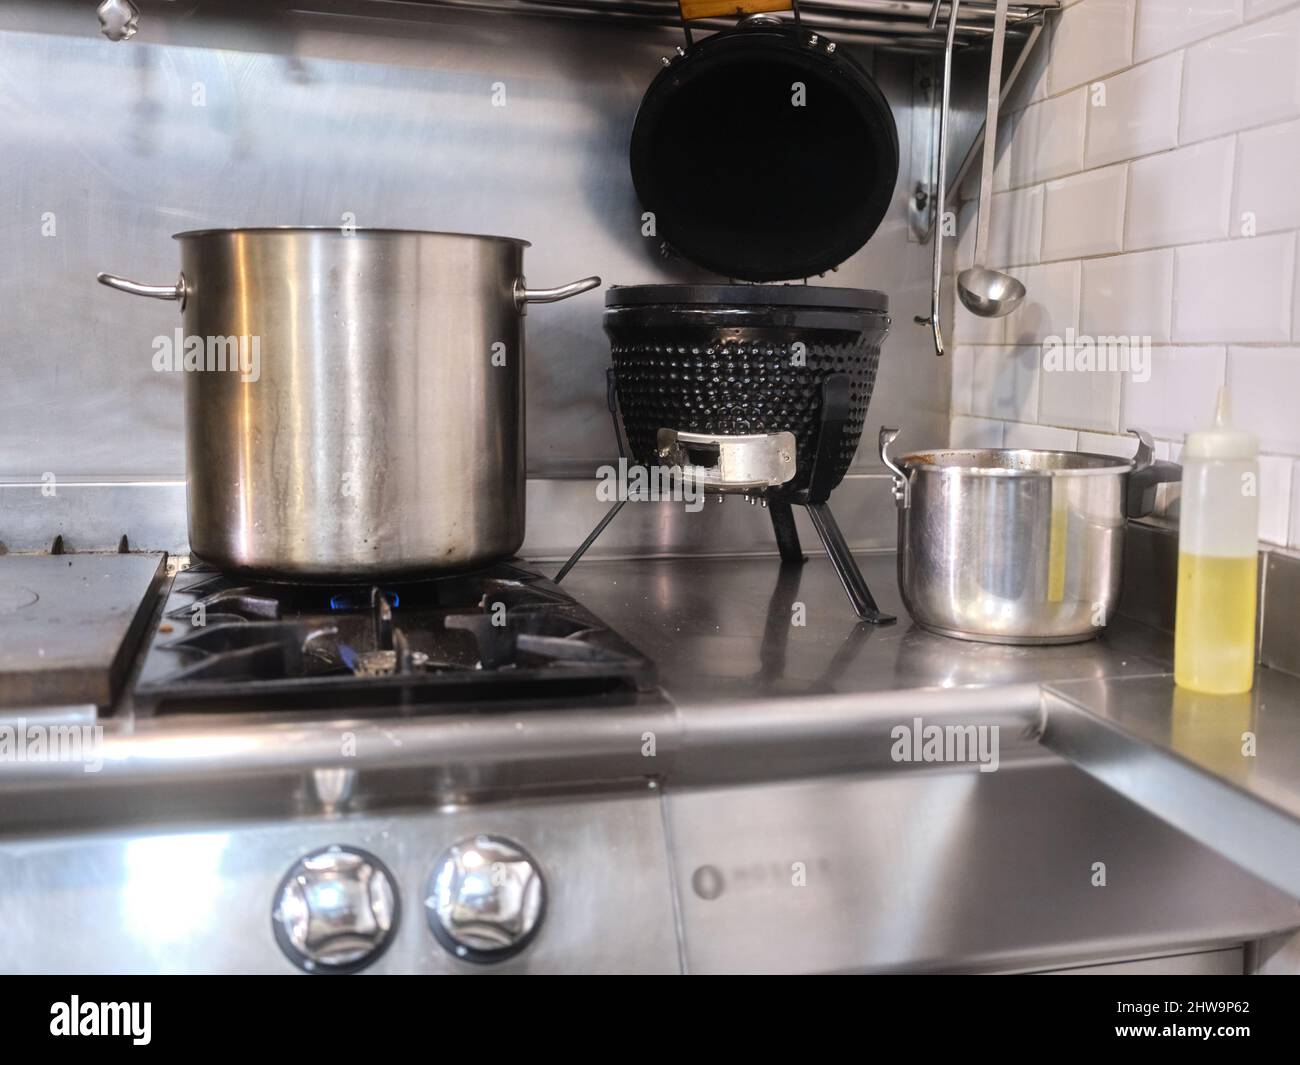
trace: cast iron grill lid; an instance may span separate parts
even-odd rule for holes
[[[888,296],[876,290],[801,284],[771,285],[668,284],[613,286],[606,290],[606,307],[649,306],[682,307],[817,308],[888,313]]]
[[[391,705],[395,703],[542,703],[549,698],[594,696],[649,690],[655,683],[653,663],[542,575],[511,564],[498,564],[482,571],[434,579],[369,585],[250,582],[200,565],[177,575],[135,686],[136,701],[155,706],[157,713],[173,709],[224,710],[259,708]],[[203,624],[194,624],[198,605]]]
[[[762,282],[820,275],[850,258],[874,234],[889,208],[898,174],[898,138],[893,116],[878,86],[854,58],[819,35],[789,27],[751,25],[705,37],[661,70],[646,92],[635,120],[630,155],[632,178],[642,207],[654,214],[657,235],[687,259],[723,277]]]

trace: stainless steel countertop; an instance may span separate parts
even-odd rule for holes
[[[775,557],[582,562],[566,578],[563,586],[659,664],[661,684],[679,708],[693,710],[720,704],[834,694],[895,694],[925,689],[1037,686],[1050,682],[1166,673],[1171,666],[1172,638],[1146,626],[1119,617],[1100,639],[1072,645],[1017,647],[962,641],[929,633],[910,622],[898,592],[893,552],[857,555],[860,567],[881,609],[900,619],[890,626],[859,624],[827,559],[814,555],[802,567],[782,567]],[[797,624],[796,604],[802,604],[802,624]]]
[[[1120,617],[1096,640],[1068,646],[1016,647],[965,642],[929,634],[910,622],[899,599],[893,554],[859,555],[862,571],[882,609],[900,616],[895,626],[858,625],[825,558],[791,570],[763,558],[596,563],[575,568],[565,586],[660,664],[663,684],[680,709],[687,729],[680,763],[687,779],[796,762],[837,769],[836,742],[846,760],[910,713],[981,723],[1020,723],[1020,740],[1031,739],[1270,883],[1300,898],[1300,678],[1261,667],[1254,690],[1244,696],[1210,696],[1178,689],[1172,678],[1172,638],[1166,633]],[[790,623],[795,603],[805,604],[806,626]],[[737,750],[750,752],[741,766]]]
[[[1176,688],[1170,675],[1086,680],[1047,685],[1044,694],[1044,726],[1041,742],[1119,793],[1272,884],[1300,898],[1300,679],[1261,667],[1253,691],[1239,696],[1210,696]]]
[[[655,660],[666,699],[651,694],[619,705],[349,719],[309,709],[275,716],[182,714],[153,719],[121,712],[105,721],[102,770],[91,775],[71,763],[0,764],[0,788],[47,790],[48,802],[75,807],[76,795],[118,784],[147,806],[149,790],[183,778],[196,806],[276,793],[288,804],[310,804],[314,770],[359,767],[358,795],[386,802],[401,794],[452,796],[532,787],[568,789],[636,784],[690,787],[885,769],[912,773],[935,767],[901,767],[891,759],[892,729],[917,717],[944,725],[999,725],[1003,763],[1065,759],[1275,885],[1300,897],[1300,680],[1266,669],[1251,697],[1222,700],[1179,692],[1172,684],[1169,635],[1121,617],[1097,640],[1069,646],[1022,648],[964,642],[926,633],[910,623],[898,597],[893,554],[860,555],[863,572],[882,608],[900,616],[892,627],[859,625],[824,557],[784,570],[775,557],[587,561],[574,570],[563,586]],[[1254,757],[1239,754],[1245,731],[1257,737]],[[355,754],[340,754],[344,736]]]
[[[652,694],[622,705],[349,718],[309,707],[281,714],[135,716],[128,703],[104,720],[103,768],[90,775],[74,762],[0,765],[0,787],[39,788],[56,781],[75,790],[180,779],[220,782],[348,766],[384,772],[433,770],[445,790],[656,779],[688,784],[789,777],[890,766],[891,728],[919,714],[951,724],[1000,724],[1004,755],[1047,756],[1037,745],[1043,685],[1052,681],[1156,674],[1167,668],[1168,640],[1154,630],[1121,621],[1101,640],[1065,647],[1020,648],[970,643],[927,634],[909,623],[897,597],[892,554],[866,554],[859,559],[882,605],[901,619],[878,629],[857,622],[826,558],[813,556],[804,566],[783,569],[775,557],[587,561],[573,571],[563,586],[654,659],[667,700]],[[356,754],[341,755],[342,736]],[[655,754],[643,755],[649,734]]]

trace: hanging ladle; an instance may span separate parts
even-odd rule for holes
[[[986,117],[982,153],[974,265],[960,273],[957,280],[959,299],[972,314],[988,318],[1003,317],[1016,309],[1026,294],[1025,286],[1014,277],[986,266],[990,221],[991,196],[1001,84],[1001,72],[1008,4],[1008,0],[997,0],[988,85]]]
[[[940,318],[941,285],[943,270],[943,232],[945,221],[945,189],[952,59],[960,0],[949,0],[950,6],[945,42],[942,87],[942,99],[939,113],[938,144],[935,172],[932,279],[929,316],[916,315],[913,320],[916,324],[929,326],[932,333],[936,356],[943,356],[945,352]],[[942,0],[933,0],[928,19],[928,29],[935,30]]]

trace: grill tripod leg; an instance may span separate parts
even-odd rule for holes
[[[798,532],[795,523],[791,504],[783,501],[771,500],[769,506],[770,516],[782,562],[801,564],[807,560],[802,551]]]
[[[897,621],[896,617],[882,613],[878,607],[827,504],[828,503],[806,503],[806,508],[821,539],[839,579],[857,614],[862,620],[874,624],[885,624]]]

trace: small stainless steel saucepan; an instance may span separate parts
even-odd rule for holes
[[[1121,586],[1124,536],[1127,519],[1151,513],[1157,484],[1181,479],[1180,466],[1152,459],[1152,438],[1141,430],[1130,430],[1140,441],[1133,460],[1097,454],[1022,449],[934,450],[893,458],[888,451],[899,430],[885,428],[880,432],[880,458],[894,474],[894,493],[899,515],[898,576],[902,598],[914,621],[932,631],[958,638],[1008,644],[1072,643],[1096,636],[1114,615]]]

